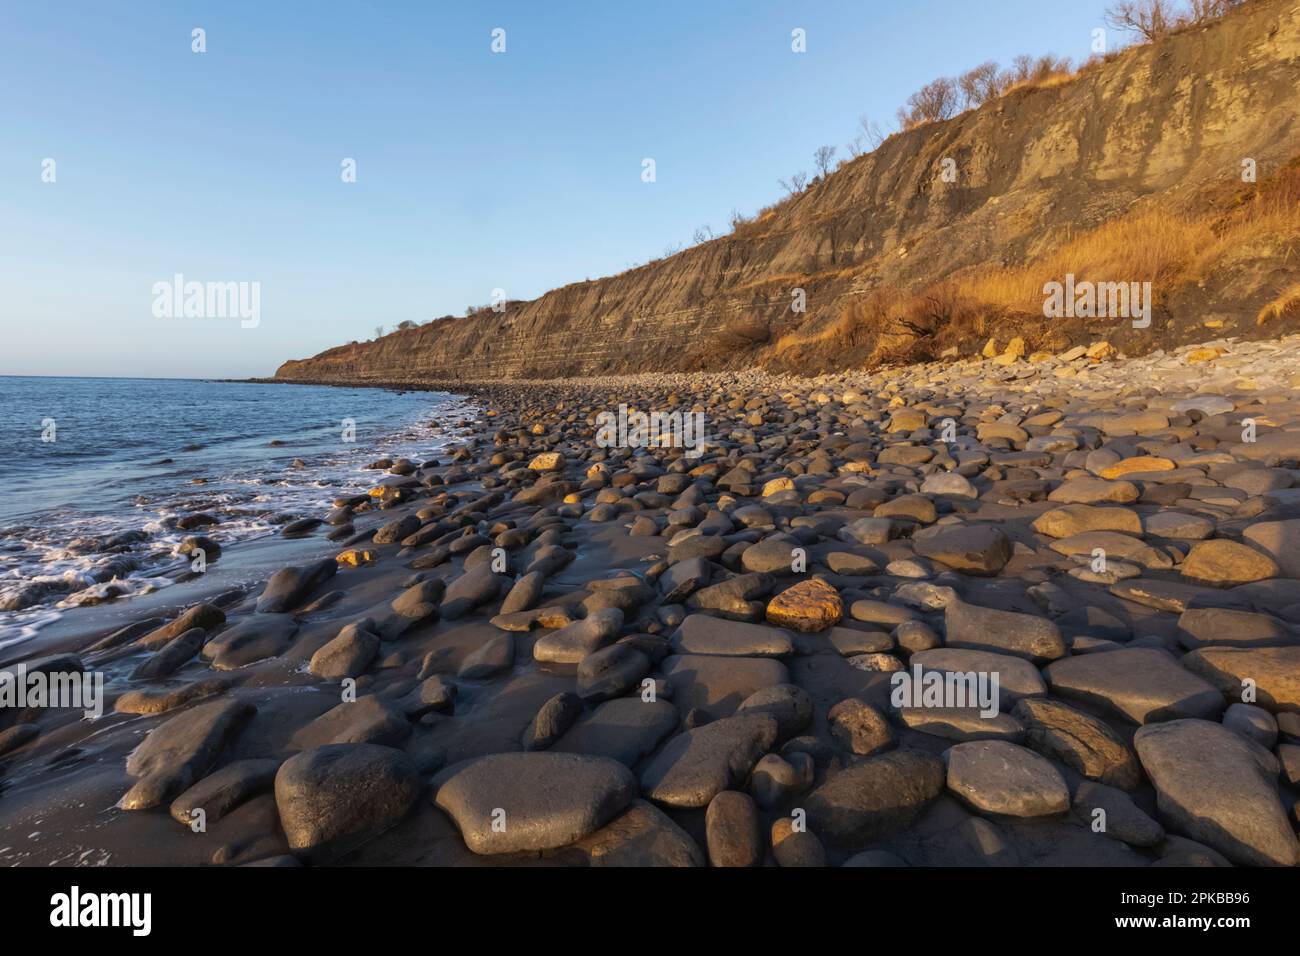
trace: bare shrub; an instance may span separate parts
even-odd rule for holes
[[[958,78],[958,85],[966,108],[975,108],[998,97],[1003,91],[1002,75],[996,62],[988,61],[972,69]]]
[[[1106,10],[1104,17],[1107,25],[1124,32],[1135,33],[1149,41],[1154,41],[1165,35],[1179,24],[1181,18],[1172,0],[1118,0]]]
[[[814,164],[823,178],[830,173],[831,166],[836,150],[833,146],[825,145],[818,148],[814,154]]]
[[[1232,8],[1240,5],[1246,0],[1188,0],[1187,21],[1193,24],[1201,24],[1220,17],[1227,13]]]
[[[789,195],[794,195],[800,193],[806,188],[808,180],[808,176],[806,172],[801,171],[792,175],[788,181],[783,179],[778,180],[778,183],[785,192]]]
[[[904,129],[910,129],[925,123],[947,120],[956,114],[959,103],[959,93],[956,82],[949,78],[941,77],[927,84],[909,97],[905,106],[898,111],[899,125]]]

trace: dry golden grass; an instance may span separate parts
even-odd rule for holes
[[[1063,280],[1067,274],[1073,274],[1076,281],[1151,281],[1158,294],[1162,286],[1178,281],[1179,276],[1216,238],[1209,222],[1155,209],[1146,209],[1112,221],[1064,241],[1059,247],[1022,266],[969,273],[957,279],[959,294],[985,306],[1014,311],[1041,311],[1046,282]]]
[[[1060,244],[1020,266],[969,269],[919,290],[882,290],[848,301],[829,324],[790,331],[778,338],[771,351],[776,358],[795,358],[798,353],[843,354],[869,348],[868,365],[930,359],[941,345],[981,340],[1011,319],[1019,326],[1038,326],[1044,337],[1050,337],[1042,320],[1045,284],[1073,274],[1076,282],[1151,282],[1156,302],[1166,299],[1173,290],[1207,277],[1218,266],[1254,242],[1293,241],[1300,237],[1300,161],[1299,157],[1269,179],[1241,190],[1239,184],[1228,199],[1205,207],[1198,215],[1144,207],[1074,236],[1063,236]],[[1300,314],[1300,283],[1288,288],[1258,314],[1258,324]]]
[[[1257,324],[1262,325],[1281,318],[1293,316],[1300,317],[1300,283],[1295,283],[1282,292],[1279,296],[1263,307],[1257,317]]]
[[[1000,96],[1005,96],[1018,91],[1024,91],[1057,87],[1073,81],[1081,75],[1081,71],[1071,70],[1066,70],[1053,73],[1045,77],[1025,79],[1012,83],[1001,92]]]

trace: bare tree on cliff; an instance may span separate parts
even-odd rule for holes
[[[941,77],[926,85],[909,97],[905,107],[899,109],[898,116],[900,127],[904,129],[910,129],[925,123],[946,120],[955,115],[958,107],[958,92],[956,83],[950,78]]]
[[[801,171],[792,175],[789,180],[779,179],[777,184],[790,195],[794,195],[803,191],[806,187],[808,178],[805,172]]]
[[[823,178],[829,174],[836,148],[832,146],[826,145],[817,149],[814,155],[814,163]]]
[[[1165,35],[1178,24],[1181,18],[1171,0],[1119,0],[1105,11],[1105,22],[1115,29],[1138,34],[1150,42]]]
[[[1004,86],[997,63],[992,61],[987,61],[967,72],[957,80],[966,108],[976,108],[997,97],[1003,92]]]

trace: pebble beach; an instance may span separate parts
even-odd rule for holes
[[[70,610],[54,631],[0,650],[0,671],[102,678],[103,714],[0,703],[0,864],[738,866],[1295,866],[1300,858],[1300,336],[1257,342],[1224,340],[1128,358],[1106,343],[1026,356],[1022,343],[991,344],[979,359],[797,379],[750,371],[506,383],[427,383],[461,396],[426,458],[376,457],[365,482],[279,531],[297,541],[291,563],[225,588],[197,573],[153,596]],[[703,425],[685,441],[599,426],[620,409]],[[219,524],[195,529],[190,549],[221,548]],[[986,702],[946,699],[962,681],[994,692]],[[896,691],[935,673],[936,697]]]

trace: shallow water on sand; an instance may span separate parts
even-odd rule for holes
[[[289,519],[321,512],[335,496],[365,484],[364,466],[381,455],[425,460],[445,443],[439,429],[457,414],[458,401],[445,393],[190,380],[0,377],[0,600],[0,647],[26,639],[71,607],[94,602],[107,585],[131,595],[170,585],[166,572],[181,566],[172,549],[188,534],[207,534],[223,546],[274,533]],[[179,526],[184,516],[203,513],[220,522],[187,530]]]

